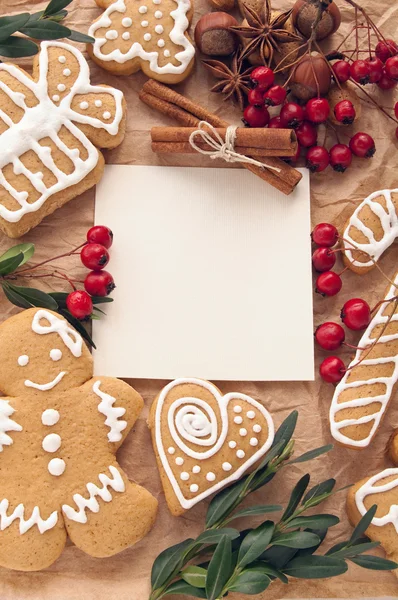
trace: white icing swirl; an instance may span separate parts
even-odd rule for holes
[[[362,516],[368,511],[364,503],[364,500],[367,496],[377,494],[382,494],[391,490],[398,486],[398,468],[389,468],[371,477],[359,488],[355,494],[355,500],[358,510]],[[370,524],[377,526],[384,526],[390,523],[393,525],[398,535],[398,505],[392,504],[388,513],[381,517],[374,517]],[[390,481],[384,484],[378,485],[378,481],[391,477],[391,476],[396,477]]]

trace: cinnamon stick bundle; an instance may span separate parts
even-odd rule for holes
[[[229,123],[170,88],[154,80],[148,80],[144,85],[139,95],[140,99],[145,103],[162,113],[175,119],[185,127],[197,127],[200,121],[204,120],[208,122],[214,127],[225,128],[229,126]],[[246,163],[242,165],[268,183],[287,195],[291,193],[302,177],[300,172],[276,157],[265,157],[265,162],[270,166],[277,168],[278,172]],[[261,157],[256,157],[256,160],[261,160]]]
[[[236,135],[234,147],[235,152],[247,156],[254,156],[256,157],[267,156],[287,157],[294,156],[297,150],[297,139],[294,130],[288,129],[277,129],[255,128],[250,129],[241,127],[236,129]],[[195,153],[196,151],[191,145],[189,141],[192,133],[198,130],[196,127],[155,127],[151,128],[152,150],[158,153]],[[207,143],[201,140],[197,135],[195,139],[195,144],[202,149],[208,151],[213,150]],[[223,141],[226,135],[226,128],[214,128]]]

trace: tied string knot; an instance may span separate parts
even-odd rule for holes
[[[212,159],[220,158],[231,163],[237,162],[249,164],[256,166],[262,169],[266,168],[280,173],[280,169],[254,159],[248,156],[239,153],[235,151],[235,144],[238,126],[227,126],[225,137],[225,141],[217,131],[216,128],[206,121],[200,121],[198,125],[198,129],[191,133],[189,140],[191,147],[201,154],[209,156]],[[206,150],[197,145],[195,138],[199,138],[213,150]]]

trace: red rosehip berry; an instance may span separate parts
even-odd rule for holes
[[[389,58],[388,58],[385,64],[385,72],[387,76],[391,79],[395,81],[398,81],[398,56],[394,56]]]
[[[275,116],[270,119],[268,126],[270,128],[282,128],[282,126],[280,116]]]
[[[264,96],[264,101],[266,105],[273,106],[277,106],[283,104],[286,98],[287,94],[286,89],[279,85],[275,85],[267,90]]]
[[[381,78],[377,83],[377,86],[384,91],[386,91],[392,89],[396,86],[396,82],[387,75],[385,68],[383,70],[383,74]]]
[[[386,62],[388,58],[397,54],[398,52],[398,47],[394,40],[389,39],[385,41],[380,41],[377,45],[375,51],[377,57],[384,63]]]
[[[282,125],[286,128],[296,128],[303,122],[304,118],[304,112],[303,108],[296,103],[292,102],[287,102],[289,103],[284,104],[281,110],[280,115]]]
[[[256,87],[252,89],[251,89],[248,94],[248,101],[250,105],[258,107],[262,107],[264,104],[264,92],[260,87]]]
[[[340,276],[336,273],[332,271],[328,271],[320,274],[316,281],[316,292],[324,296],[333,296],[339,293],[342,287],[342,281]]]
[[[394,110],[395,116],[398,120],[398,102],[396,102],[394,106]]]
[[[370,79],[370,68],[369,63],[364,60],[356,60],[351,64],[350,69],[352,79],[361,85],[365,85],[369,83]]]
[[[369,134],[362,132],[358,132],[351,138],[349,143],[349,147],[352,153],[356,156],[362,158],[372,158],[376,151],[375,143],[373,139]]]
[[[341,318],[343,322],[348,328],[356,331],[366,329],[371,321],[371,311],[367,302],[359,298],[354,298],[347,301],[344,305],[341,311]]]
[[[81,253],[81,260],[84,266],[91,270],[101,270],[108,264],[110,256],[107,250],[103,245],[96,243],[88,243],[82,248]]]
[[[351,101],[347,100],[342,100],[335,105],[334,112],[336,120],[344,125],[348,125],[352,124],[355,118],[356,114],[355,108]]]
[[[335,245],[338,239],[338,232],[337,228],[333,225],[328,223],[321,223],[316,225],[312,232],[311,237],[313,242],[318,245],[321,246],[331,247]]]
[[[368,58],[366,62],[368,62],[370,69],[370,83],[377,83],[381,78],[383,74],[383,65],[382,61],[378,58],[376,57],[372,57],[374,58]]]
[[[296,130],[296,134],[298,141],[302,147],[310,147],[315,145],[317,141],[317,130],[315,126],[307,121],[302,122]]]
[[[351,165],[352,159],[352,153],[350,149],[347,145],[343,144],[336,144],[329,150],[330,160],[330,164],[335,171],[343,173]]]
[[[312,146],[308,151],[306,155],[306,165],[309,170],[313,173],[322,171],[326,169],[330,161],[329,154],[325,147],[321,146]]]
[[[251,81],[255,86],[260,88],[265,91],[267,89],[273,84],[274,80],[274,74],[273,70],[268,67],[264,66],[259,66],[253,70],[250,76]]]
[[[110,228],[104,226],[98,225],[90,228],[87,233],[87,242],[92,243],[100,244],[108,249],[112,246],[113,240],[113,234]]]
[[[344,83],[348,81],[349,80],[351,75],[350,70],[350,66],[348,62],[343,60],[340,60],[333,64],[332,68],[334,73],[335,79],[337,79],[340,83]]]
[[[346,370],[344,362],[340,358],[336,356],[331,356],[324,359],[320,366],[320,374],[323,380],[328,383],[338,383],[342,379],[344,375]]]
[[[317,248],[313,253],[312,258],[312,262],[315,270],[319,272],[330,271],[333,267],[336,261],[335,252],[331,251],[329,247],[326,246]]]
[[[242,120],[245,126],[256,128],[265,127],[269,123],[270,117],[268,110],[265,106],[259,107],[248,105],[244,111]]]
[[[345,339],[345,332],[342,326],[336,323],[332,322],[325,322],[319,326],[316,330],[314,335],[317,343],[325,350],[331,351],[336,349],[341,346]]]
[[[91,271],[86,277],[84,283],[85,290],[92,296],[99,296],[101,297],[109,295],[116,287],[112,275],[108,272],[104,270],[100,271]]]
[[[66,301],[67,308],[72,315],[76,318],[80,320],[84,319],[91,315],[93,308],[92,300],[88,293],[84,291],[77,290],[72,292],[67,296]]]
[[[326,121],[329,115],[330,111],[330,107],[328,101],[324,98],[311,98],[307,103],[305,109],[306,118],[310,121],[317,124],[322,123]]]

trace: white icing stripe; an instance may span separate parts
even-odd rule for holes
[[[398,468],[388,468],[368,479],[357,491],[355,495],[355,500],[358,510],[362,516],[367,512],[367,510],[364,504],[364,499],[370,495],[387,492],[398,486]],[[392,504],[388,513],[381,517],[374,517],[371,524],[377,526],[384,526],[390,523],[394,526],[397,533],[398,533],[398,505]],[[397,477],[390,482],[380,485],[375,485],[381,480],[393,476]]]
[[[394,387],[398,380],[398,354],[390,356],[363,360],[359,366],[363,368],[368,366],[392,363],[394,367],[391,375],[348,382],[349,375],[354,376],[356,372],[354,367],[351,375],[351,370],[347,371],[335,390],[329,413],[330,427],[332,436],[340,443],[361,448],[368,446],[376,432],[389,401]],[[388,302],[383,302],[359,342],[358,347],[365,350],[357,350],[354,358],[349,365],[349,369],[359,361],[363,352],[367,353],[369,347],[375,342],[376,337],[371,338],[373,330],[377,327],[385,325],[390,318],[383,314],[388,306]],[[358,388],[362,386],[369,386],[382,383],[385,387],[384,393],[345,401],[339,403],[339,397],[345,390]],[[367,406],[373,402],[379,402],[379,408],[376,412],[365,416],[337,421],[335,417],[342,410]],[[371,422],[373,419],[374,422],[367,437],[360,440],[356,440],[342,433],[340,429],[353,425],[359,425]],[[376,345],[398,340],[398,333],[384,335],[377,341]],[[387,300],[397,295],[398,273],[385,298]],[[398,313],[394,313],[389,323],[398,322]]]
[[[193,378],[181,378],[172,382],[165,387],[160,394],[157,402],[155,418],[155,438],[160,460],[173,488],[175,494],[184,509],[188,509],[225,485],[240,478],[247,469],[263,456],[272,444],[274,437],[274,427],[272,418],[266,409],[260,404],[245,394],[231,393],[222,396],[214,385],[209,382]],[[246,461],[228,477],[224,478],[216,484],[190,500],[185,498],[170,466],[164,449],[161,430],[162,422],[162,409],[168,394],[173,388],[183,384],[192,384],[202,387],[212,394],[217,402],[220,411],[221,431],[218,432],[217,423],[212,407],[205,401],[197,398],[185,397],[175,400],[169,408],[167,416],[167,423],[174,442],[187,456],[200,460],[207,459],[219,452],[226,440],[228,432],[228,415],[227,408],[230,400],[240,400],[249,404],[258,410],[266,421],[268,429],[268,437],[265,443]],[[209,446],[209,439],[214,446],[202,452],[195,451],[185,444],[183,439],[204,447]],[[211,478],[206,476],[207,481],[214,481],[212,473]],[[175,419],[173,414],[180,409]]]
[[[7,499],[3,499],[0,503],[0,530],[2,531],[9,527],[15,520],[20,519],[19,528],[20,534],[24,534],[36,524],[41,534],[42,534],[46,531],[52,529],[57,524],[58,518],[58,512],[54,511],[47,519],[43,519],[40,514],[40,510],[38,506],[34,506],[31,516],[25,520],[25,508],[23,504],[19,504],[10,515],[7,515],[9,505],[9,501]]]
[[[186,16],[191,7],[190,0],[175,0],[177,6],[175,10],[170,12],[170,16],[174,21],[174,25],[169,35],[171,42],[176,46],[177,53],[173,56],[180,64],[175,66],[171,61],[160,67],[158,60],[159,56],[157,51],[146,52],[143,48],[139,40],[132,40],[132,44],[127,52],[122,52],[118,47],[108,53],[103,53],[101,49],[107,41],[106,37],[97,37],[93,47],[93,51],[95,56],[102,61],[108,62],[112,60],[119,63],[124,63],[138,57],[143,60],[148,61],[150,65],[150,69],[157,74],[179,74],[184,73],[194,56],[195,50],[188,38],[184,35],[189,26],[189,22]],[[107,8],[101,17],[94,23],[90,26],[88,34],[94,38],[97,30],[104,28],[109,29],[112,25],[112,16],[114,12],[118,13],[122,13],[126,12],[126,4],[124,0],[118,0]],[[178,50],[182,47],[182,51]]]
[[[114,407],[113,405],[116,400],[117,399],[99,389],[101,383],[100,379],[93,384],[93,392],[102,400],[98,405],[98,411],[106,417],[105,423],[110,429],[107,435],[109,442],[119,442],[122,438],[122,432],[127,426],[127,422],[119,418],[125,414],[126,409],[122,407]]]
[[[32,330],[36,333],[42,335],[52,333],[57,333],[67,347],[76,358],[80,357],[82,353],[83,342],[82,338],[65,320],[58,317],[54,314],[40,308],[35,314],[32,321]],[[46,320],[50,325],[45,325],[41,324],[40,320]]]
[[[43,384],[39,384],[31,381],[32,380],[25,380],[24,384],[26,387],[30,387],[41,391],[48,391],[54,388],[63,378],[67,373],[68,372],[62,371],[51,381],[47,383]]]
[[[112,495],[108,488],[110,487],[117,492],[125,492],[125,485],[121,475],[117,469],[113,466],[109,466],[109,470],[112,476],[112,478],[105,474],[101,473],[98,477],[102,485],[101,488],[90,482],[85,486],[89,494],[88,500],[80,494],[74,494],[73,499],[78,509],[77,511],[65,503],[62,507],[63,512],[67,518],[79,523],[87,523],[87,517],[86,510],[96,513],[100,511],[100,506],[96,497],[98,496],[105,502],[110,502],[112,499]]]
[[[35,107],[28,107],[25,102],[25,95],[20,92],[15,92],[0,80],[0,89],[18,106],[24,110],[24,115],[18,123],[9,123],[9,119],[4,121],[10,126],[0,136],[1,151],[0,158],[0,185],[19,203],[20,209],[10,210],[0,203],[0,216],[9,222],[18,222],[24,215],[39,210],[50,196],[80,182],[94,169],[98,161],[98,150],[72,121],[104,129],[111,135],[117,135],[123,114],[122,102],[123,96],[122,92],[113,88],[90,85],[89,67],[82,54],[74,47],[61,42],[42,42],[39,60],[39,80],[35,82],[25,75],[19,68],[7,63],[0,63],[0,72],[5,71],[13,78],[28,88],[34,95],[38,102]],[[55,105],[48,95],[48,79],[49,65],[48,50],[53,47],[62,48],[67,55],[72,55],[79,65],[79,72],[76,80],[64,96],[59,104]],[[90,94],[105,94],[113,96],[115,114],[112,122],[106,123],[87,114],[83,115],[73,110],[71,104],[76,94]],[[56,182],[47,188],[38,176],[21,163],[20,157],[29,150],[33,150],[39,159],[54,175]],[[4,176],[3,169],[11,163],[15,173],[23,174],[41,195],[36,201],[28,202],[28,192],[16,190]],[[50,137],[54,144],[72,163],[74,168],[72,174],[66,174],[57,167],[51,155],[51,149],[37,143],[46,137]],[[87,152],[87,158],[82,160],[78,148],[69,148],[59,137],[58,133],[63,126],[77,139]]]
[[[13,439],[5,432],[14,431],[22,431],[22,426],[17,423],[9,417],[16,411],[14,410],[9,403],[9,401],[0,399],[0,453],[3,449],[3,446],[8,446],[13,444]]]
[[[398,193],[398,189],[379,191],[375,192],[366,198],[357,208],[351,217],[347,226],[344,232],[344,240],[345,253],[350,262],[355,266],[365,268],[374,266],[374,262],[370,260],[363,262],[354,259],[352,249],[357,249],[362,250],[367,253],[376,261],[394,241],[398,235],[398,218],[392,198],[392,193]],[[366,206],[379,218],[383,231],[383,236],[381,240],[377,241],[372,230],[359,218],[359,214]],[[351,237],[349,231],[353,226],[357,229],[368,239],[368,243],[361,243],[357,242]],[[386,210],[376,201],[380,196],[384,197],[386,204]],[[360,258],[366,258],[366,255],[361,255]]]

